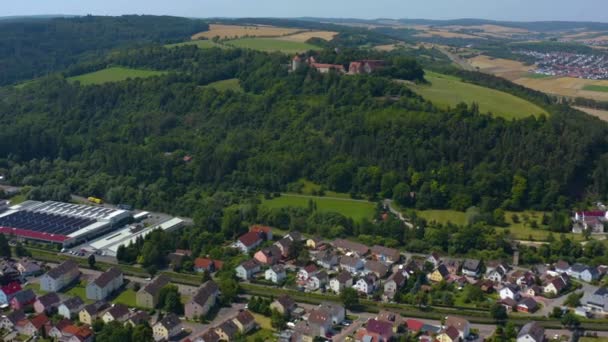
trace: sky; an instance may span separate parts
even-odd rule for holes
[[[608,22],[608,0],[176,0],[1,0],[0,16],[54,14],[97,15],[145,14],[196,17],[301,17],[305,16],[343,18],[408,18],[441,19],[474,18],[500,20],[527,21],[551,20]]]

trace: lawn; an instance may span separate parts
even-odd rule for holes
[[[237,92],[242,92],[243,90],[240,85],[239,80],[235,78],[231,79],[229,79],[210,83],[205,86],[206,87],[211,87],[216,89],[219,91],[224,91],[231,90]]]
[[[246,340],[247,342],[266,341],[274,341],[277,339],[272,330],[263,329],[259,329],[254,333],[248,336],[247,336]]]
[[[224,44],[240,48],[246,48],[263,51],[278,51],[286,53],[293,53],[304,52],[310,50],[316,50],[320,49],[319,47],[311,44],[301,42],[282,40],[270,38],[242,38],[228,41]]]
[[[165,47],[169,48],[188,45],[193,45],[199,47],[197,48],[206,49],[215,47],[224,48],[225,48],[225,46],[221,44],[214,43],[213,41],[209,40],[190,40],[192,41],[188,41],[174,44],[169,44],[165,46]]]
[[[608,92],[608,86],[594,85],[585,85],[583,88],[583,90],[599,92]]]
[[[270,318],[257,313],[252,313],[254,317],[256,322],[259,324],[262,329],[271,330],[273,329],[271,324],[271,320]]]
[[[68,291],[61,291],[68,295],[74,297],[79,297],[86,303],[93,303],[94,301],[86,298],[86,285],[81,282],[66,290]]]
[[[418,216],[423,218],[430,222],[434,221],[438,223],[445,224],[449,222],[459,225],[463,225],[467,223],[466,217],[466,213],[454,210],[419,210],[415,212]]]
[[[25,289],[23,290],[30,289],[37,295],[42,295],[47,293],[47,292],[40,289],[40,284],[38,283],[30,283],[22,288]]]
[[[526,100],[504,92],[463,82],[457,78],[427,71],[425,77],[431,84],[411,85],[412,90],[432,102],[441,107],[447,108],[448,106],[453,107],[462,102],[470,104],[474,102],[478,104],[482,113],[491,112],[495,115],[509,119],[519,119],[527,117],[531,115],[548,114],[545,110]]]
[[[312,195],[316,195],[321,189],[321,185],[315,183],[306,179],[302,178],[293,184],[295,186],[300,186],[301,188],[297,194]],[[324,190],[324,197],[335,197],[340,198],[351,199],[350,195],[346,193],[340,193],[328,190]]]
[[[159,71],[137,69],[121,67],[111,67],[105,69],[81,75],[68,78],[68,80],[75,82],[78,81],[83,85],[101,84],[109,82],[116,82],[134,78],[144,78],[153,76],[157,76],[165,74],[165,72]]]
[[[351,218],[356,221],[360,221],[365,218],[372,220],[375,210],[375,204],[371,202],[347,199],[320,197],[290,194],[284,194],[279,197],[268,200],[266,199],[262,200],[262,205],[268,208],[297,207],[308,207],[309,200],[313,200],[316,204],[319,211],[326,212],[336,212]]]
[[[129,307],[137,307],[136,300],[136,292],[132,289],[127,289],[123,291],[113,300],[112,299],[112,303],[117,304],[121,304],[125,305]]]
[[[608,338],[606,337],[580,337],[579,340],[579,342],[608,342]]]

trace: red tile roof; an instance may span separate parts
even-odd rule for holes
[[[30,321],[35,328],[36,326],[36,329],[39,329],[50,320],[49,319],[45,314],[41,314],[39,315],[34,317],[30,319]]]
[[[250,232],[254,232],[259,233],[263,232],[264,233],[268,233],[272,232],[272,228],[268,226],[258,225],[252,225],[250,228]]]
[[[413,319],[407,319],[406,322],[408,329],[414,331],[420,331],[424,325],[425,324],[421,321]]]
[[[22,290],[21,285],[17,282],[13,282],[1,288],[1,289],[3,293],[7,296],[9,296]]]
[[[244,245],[248,247],[252,246],[257,243],[261,240],[261,238],[257,232],[249,232],[239,237],[239,241]]]
[[[393,334],[392,327],[393,327],[392,323],[384,321],[374,319],[370,319],[367,323],[366,329],[370,332],[376,333],[380,335],[385,339],[388,340]]]

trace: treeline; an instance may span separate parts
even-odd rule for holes
[[[161,44],[185,40],[193,34],[208,29],[208,25],[202,21],[168,16],[140,16],[130,15],[120,17],[90,16],[66,18],[50,18],[30,20],[20,20],[0,21],[0,80],[0,85],[12,84],[24,80],[41,77],[60,70],[80,61],[105,55],[112,48],[156,43]]]

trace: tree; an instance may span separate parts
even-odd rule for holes
[[[158,307],[166,311],[171,312],[178,314],[181,313],[182,307],[180,300],[180,296],[179,291],[177,286],[170,284],[162,288],[159,293],[158,302]]]
[[[94,254],[92,254],[87,258],[89,266],[91,269],[95,269],[96,267],[96,259]]]
[[[506,310],[504,306],[498,303],[494,303],[490,308],[490,314],[495,321],[500,324],[504,324],[504,322],[508,319],[508,315]]]
[[[583,294],[581,292],[580,294],[575,292],[574,292],[570,294],[569,294],[565,301],[564,300],[564,305],[574,308],[580,306],[580,298],[581,300]]]
[[[570,312],[566,312],[563,316],[560,321],[563,326],[569,329],[573,329],[577,328],[580,324],[580,320],[577,316]]]
[[[221,300],[223,305],[230,305],[237,297],[240,290],[239,284],[235,279],[227,277],[223,277],[218,280],[218,286],[222,295]]]
[[[30,257],[31,255],[31,253],[25,248],[21,242],[18,242],[15,248],[15,253],[17,257]]]
[[[340,298],[342,302],[346,309],[352,309],[359,305],[359,299],[358,294],[356,290],[352,288],[345,288],[340,294]]]
[[[272,327],[279,331],[283,330],[286,326],[287,320],[285,316],[283,314],[276,310],[272,310],[271,317],[271,323]]]
[[[150,326],[147,322],[142,323],[144,324],[140,324],[134,327],[132,335],[132,341],[135,342],[152,342],[154,341],[152,328]]]
[[[12,254],[11,251],[10,245],[9,245],[7,240],[4,234],[0,234],[0,256],[3,257],[10,258]]]

